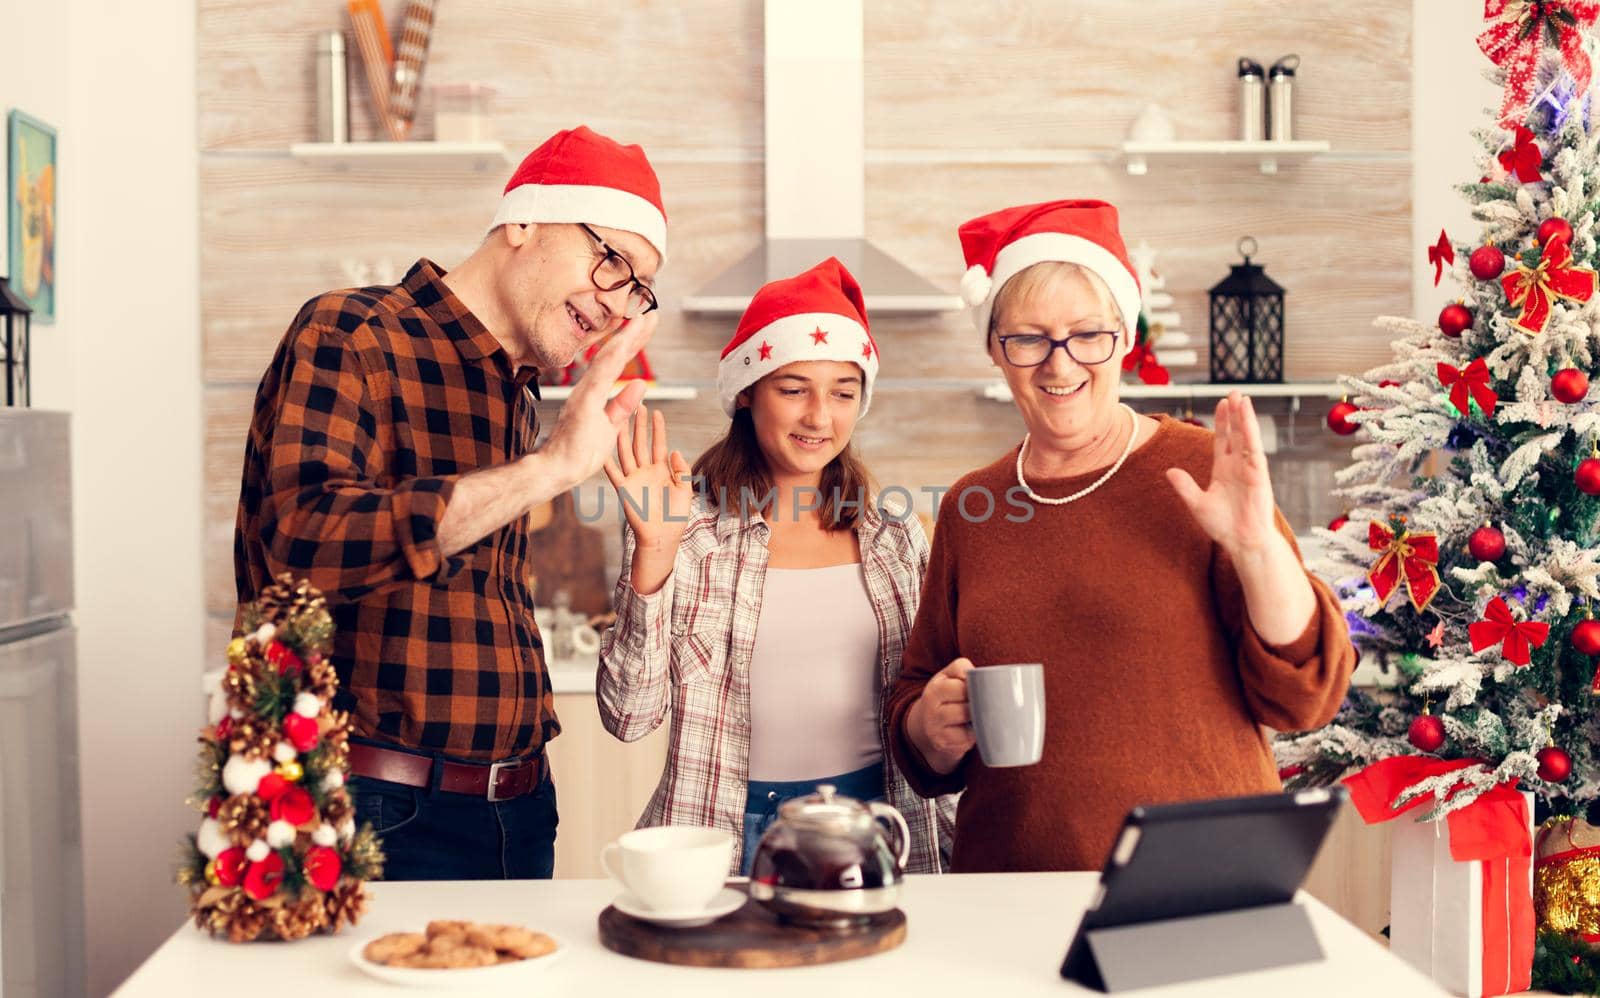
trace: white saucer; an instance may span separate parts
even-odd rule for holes
[[[558,947],[544,956],[483,967],[445,969],[430,969],[393,967],[368,960],[362,951],[375,937],[360,939],[348,953],[349,961],[365,973],[391,984],[428,989],[478,991],[520,986],[566,952],[566,946],[560,938],[552,936]]]
[[[703,909],[691,910],[657,911],[647,908],[630,892],[624,891],[617,896],[612,903],[617,910],[633,918],[668,927],[685,928],[704,926],[739,909],[749,897],[745,893],[731,888],[723,888]]]

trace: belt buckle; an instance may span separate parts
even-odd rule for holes
[[[514,769],[524,764],[526,760],[511,760],[492,763],[489,768],[488,783],[486,798],[489,802],[498,802],[511,799],[510,797],[501,798],[498,794],[498,780],[503,769]]]

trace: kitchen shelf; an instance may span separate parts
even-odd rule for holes
[[[1329,153],[1331,145],[1326,141],[1256,141],[1221,140],[1215,141],[1123,142],[1121,149],[1127,172],[1132,175],[1145,175],[1152,161],[1164,163],[1226,158],[1256,161],[1261,174],[1276,174],[1280,162],[1294,162]]]
[[[290,154],[293,158],[347,169],[353,166],[395,162],[420,165],[469,167],[476,170],[499,169],[512,162],[504,144],[496,141],[471,142],[372,141],[336,143],[297,143],[290,146]]]
[[[653,384],[647,385],[644,401],[661,401],[692,400],[699,397],[698,389],[690,386]],[[539,390],[541,399],[546,401],[568,399],[572,393],[574,386],[540,386]],[[627,381],[618,381],[608,395],[614,396],[620,392]]]
[[[1215,384],[1208,383],[1159,385],[1122,384],[1119,393],[1122,399],[1179,400],[1210,399],[1221,398],[1236,390],[1253,398],[1326,398],[1339,399],[1348,391],[1337,383],[1309,382],[1305,383]],[[1003,381],[983,385],[980,393],[983,398],[995,401],[1009,402],[1013,399],[1009,387]]]

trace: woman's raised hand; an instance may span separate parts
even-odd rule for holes
[[[664,415],[659,411],[652,413],[642,404],[630,423],[623,423],[617,437],[617,455],[604,461],[603,470],[617,492],[625,515],[641,547],[656,548],[675,547],[686,531],[693,494],[689,465],[679,451],[668,451]]]

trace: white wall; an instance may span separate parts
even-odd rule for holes
[[[1459,296],[1457,287],[1446,274],[1437,288],[1433,287],[1433,266],[1427,262],[1426,247],[1434,244],[1442,227],[1454,241],[1474,241],[1481,226],[1471,219],[1469,206],[1454,187],[1482,176],[1475,159],[1482,150],[1470,130],[1491,124],[1488,108],[1499,109],[1499,89],[1485,79],[1484,72],[1493,66],[1479,50],[1474,39],[1483,28],[1482,5],[1454,0],[1414,0],[1412,125],[1413,129],[1413,299],[1416,318],[1431,322],[1445,304]]]
[[[201,425],[194,3],[175,0],[136,4],[108,0],[0,0],[0,37],[8,40],[0,64],[0,110],[19,107],[58,127],[58,323],[34,328],[34,406],[72,412],[75,545],[89,994],[105,994],[127,976],[182,919],[186,903],[171,879],[176,844],[195,819],[182,802],[192,788],[194,730],[199,718],[198,678],[202,668],[201,526]]]

